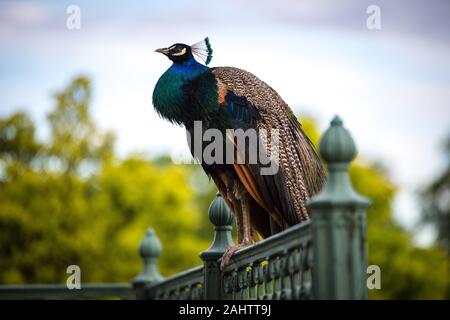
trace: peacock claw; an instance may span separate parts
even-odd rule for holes
[[[220,266],[220,270],[223,271],[224,269],[229,263],[231,259],[235,252],[241,249],[246,247],[252,243],[248,242],[243,242],[238,244],[229,246],[225,252],[222,257]]]
[[[220,270],[223,271],[226,266],[228,265],[230,260],[234,253],[240,249],[242,245],[238,244],[237,245],[233,245],[229,246],[223,255],[222,258],[220,266]]]

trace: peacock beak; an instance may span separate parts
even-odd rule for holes
[[[167,48],[159,48],[161,49],[156,49],[155,52],[161,53],[167,56],[169,53],[169,49]]]

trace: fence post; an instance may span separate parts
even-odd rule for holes
[[[161,282],[163,278],[160,274],[157,267],[157,260],[160,255],[162,250],[162,246],[153,229],[149,228],[146,233],[140,245],[139,252],[141,257],[143,261],[143,269],[141,273],[132,280],[132,284],[135,294],[136,299],[144,299],[148,298],[145,293],[145,287],[150,284]]]
[[[200,254],[200,258],[203,260],[204,266],[204,299],[218,300],[223,297],[223,293],[222,276],[218,262],[228,247],[233,244],[231,233],[233,220],[233,215],[219,193],[217,193],[215,198],[211,204],[209,210],[209,218],[215,227],[215,233],[213,242],[209,248]]]
[[[342,125],[342,120],[336,116],[331,122],[330,126],[323,135],[319,144],[320,154],[327,164],[329,173],[326,184],[320,193],[308,202],[308,207],[312,210],[313,227],[314,259],[313,279],[314,287],[314,296],[318,299],[367,299],[366,273],[367,263],[366,234],[366,210],[371,201],[360,195],[353,189],[348,172],[350,162],[356,157],[356,148],[350,133]]]

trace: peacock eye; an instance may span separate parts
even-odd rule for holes
[[[181,56],[185,54],[186,52],[186,48],[182,48],[181,50],[177,52],[172,54],[174,56]]]

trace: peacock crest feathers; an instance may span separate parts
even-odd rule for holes
[[[205,64],[208,65],[212,59],[212,57],[213,51],[208,37],[205,38],[205,39],[192,45],[191,46],[192,53],[197,56],[204,61]]]

